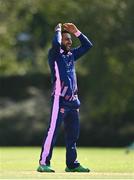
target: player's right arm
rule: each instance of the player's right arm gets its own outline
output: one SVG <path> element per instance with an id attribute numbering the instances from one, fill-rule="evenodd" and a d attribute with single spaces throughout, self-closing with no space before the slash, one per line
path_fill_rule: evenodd
<path id="1" fill-rule="evenodd" d="M 60 22 L 55 28 L 55 33 L 52 43 L 52 47 L 51 51 L 54 53 L 59 53 L 60 51 L 62 37 L 61 32 L 61 28 L 62 24 Z"/>

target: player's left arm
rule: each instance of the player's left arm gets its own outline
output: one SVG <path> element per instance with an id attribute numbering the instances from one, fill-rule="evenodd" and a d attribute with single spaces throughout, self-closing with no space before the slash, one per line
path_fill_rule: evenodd
<path id="1" fill-rule="evenodd" d="M 75 37 L 78 37 L 81 43 L 82 44 L 78 47 L 73 49 L 74 58 L 75 62 L 77 60 L 87 52 L 93 45 L 91 42 L 84 34 L 80 33 L 80 35 Z"/>
<path id="2" fill-rule="evenodd" d="M 76 36 L 77 37 L 79 38 L 81 45 L 78 47 L 73 49 L 74 59 L 75 61 L 87 52 L 93 45 L 91 41 L 83 34 L 82 34 L 74 24 L 70 23 L 66 23 L 64 24 L 63 25 L 64 29 L 65 29 Z"/>

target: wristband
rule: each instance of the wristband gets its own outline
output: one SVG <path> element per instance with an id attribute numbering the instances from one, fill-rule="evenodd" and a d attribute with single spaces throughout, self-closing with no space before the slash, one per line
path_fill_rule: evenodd
<path id="1" fill-rule="evenodd" d="M 61 28 L 59 27 L 54 30 L 56 31 L 61 31 Z"/>
<path id="2" fill-rule="evenodd" d="M 77 37 L 80 36 L 81 32 L 79 30 L 75 33 L 73 34 Z"/>

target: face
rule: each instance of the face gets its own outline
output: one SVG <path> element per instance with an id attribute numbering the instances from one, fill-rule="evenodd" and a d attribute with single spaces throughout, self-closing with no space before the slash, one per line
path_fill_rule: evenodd
<path id="1" fill-rule="evenodd" d="M 71 48 L 72 42 L 71 35 L 68 33 L 63 33 L 62 36 L 62 43 L 67 51 L 69 51 Z"/>

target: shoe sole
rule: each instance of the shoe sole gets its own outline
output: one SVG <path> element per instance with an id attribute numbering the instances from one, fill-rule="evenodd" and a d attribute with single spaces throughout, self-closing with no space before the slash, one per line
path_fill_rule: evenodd
<path id="1" fill-rule="evenodd" d="M 82 173 L 86 173 L 90 172 L 90 170 L 84 171 L 71 170 L 65 169 L 65 172 L 75 172 Z"/>
<path id="2" fill-rule="evenodd" d="M 55 171 L 54 170 L 50 170 L 49 172 L 49 170 L 37 169 L 37 173 L 38 172 L 44 173 L 42 172 L 50 173 L 54 173 Z"/>

